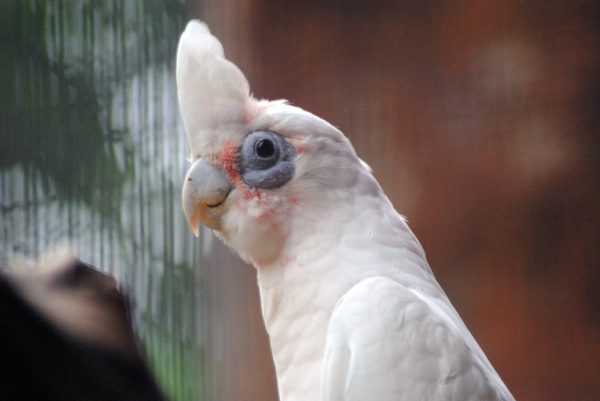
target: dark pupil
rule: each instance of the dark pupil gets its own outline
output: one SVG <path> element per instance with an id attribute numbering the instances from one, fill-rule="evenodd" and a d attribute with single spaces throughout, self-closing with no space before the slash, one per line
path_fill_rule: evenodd
<path id="1" fill-rule="evenodd" d="M 267 139 L 260 139 L 256 144 L 255 148 L 257 156 L 261 158 L 268 158 L 272 157 L 275 153 L 275 147 L 272 141 Z"/>

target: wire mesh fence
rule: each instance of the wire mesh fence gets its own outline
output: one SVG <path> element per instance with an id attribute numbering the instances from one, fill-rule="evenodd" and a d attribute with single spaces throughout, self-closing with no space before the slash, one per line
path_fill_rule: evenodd
<path id="1" fill-rule="evenodd" d="M 0 246 L 3 259 L 35 255 L 60 242 L 68 241 L 81 258 L 115 275 L 121 282 L 134 305 L 135 322 L 152 364 L 168 394 L 175 400 L 198 400 L 203 392 L 202 344 L 195 314 L 199 313 L 200 245 L 187 233 L 179 204 L 179 179 L 184 176 L 186 147 L 176 102 L 176 91 L 173 76 L 175 48 L 184 19 L 185 6 L 182 1 L 7 1 L 1 7 L 3 96 L 1 141 L 0 200 L 2 210 Z"/>

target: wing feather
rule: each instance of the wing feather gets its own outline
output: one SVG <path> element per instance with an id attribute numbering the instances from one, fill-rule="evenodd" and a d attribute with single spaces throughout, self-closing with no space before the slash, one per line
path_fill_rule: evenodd
<path id="1" fill-rule="evenodd" d="M 350 401 L 367 400 L 388 401 L 411 400 L 513 400 L 495 373 L 486 368 L 487 360 L 481 359 L 479 350 L 473 350 L 469 345 L 470 334 L 464 332 L 464 326 L 457 324 L 439 308 L 415 290 L 408 288 L 389 278 L 375 277 L 362 281 L 349 290 L 336 305 L 329 324 L 322 375 L 323 401 Z"/>

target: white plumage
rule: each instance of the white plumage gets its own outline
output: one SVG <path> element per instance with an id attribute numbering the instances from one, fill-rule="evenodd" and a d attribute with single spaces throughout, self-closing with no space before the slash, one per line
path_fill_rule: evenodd
<path id="1" fill-rule="evenodd" d="M 249 93 L 249 84 L 239 69 L 224 58 L 222 47 L 203 23 L 191 20 L 181 38 L 177 58 L 177 83 L 180 106 L 194 161 L 184 183 L 182 207 L 194 231 L 201 221 L 210 226 L 225 242 L 256 267 L 263 315 L 271 343 L 281 401 L 513 400 L 513 398 L 458 315 L 431 272 L 422 248 L 402 217 L 394 209 L 368 168 L 357 156 L 348 139 L 332 125 L 310 113 L 281 101 L 272 102 L 255 100 Z M 291 155 L 292 176 L 284 155 Z M 260 174 L 260 180 L 254 180 L 248 172 Z"/>

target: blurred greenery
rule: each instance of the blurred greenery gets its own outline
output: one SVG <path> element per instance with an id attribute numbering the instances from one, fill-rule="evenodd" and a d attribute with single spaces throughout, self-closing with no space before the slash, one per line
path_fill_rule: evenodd
<path id="1" fill-rule="evenodd" d="M 56 18 L 46 18 L 50 7 L 48 3 L 13 1 L 3 5 L 0 23 L 2 34 L 0 75 L 3 79 L 4 105 L 0 111 L 2 127 L 1 135 L 0 168 L 5 169 L 18 165 L 31 174 L 38 176 L 45 191 L 51 184 L 61 197 L 71 200 L 82 200 L 91 206 L 95 197 L 100 197 L 106 202 L 98 202 L 105 212 L 115 207 L 110 202 L 117 199 L 118 192 L 124 182 L 128 165 L 119 165 L 111 143 L 123 137 L 105 137 L 101 119 L 101 104 L 106 102 L 109 93 L 102 93 L 104 88 L 95 82 L 92 69 L 88 68 L 89 60 L 67 60 L 64 47 L 59 41 L 63 40 L 65 32 L 55 26 Z M 46 46 L 48 39 L 57 54 L 52 57 Z M 55 37 L 58 28 L 61 35 Z M 129 155 L 131 150 L 124 146 Z"/>
<path id="2" fill-rule="evenodd" d="M 74 241 L 80 257 L 117 276 L 133 299 L 136 324 L 151 363 L 166 391 L 175 400 L 196 400 L 202 398 L 204 379 L 202 351 L 195 319 L 201 299 L 197 269 L 200 255 L 199 246 L 187 232 L 179 206 L 179 188 L 185 169 L 185 142 L 177 108 L 173 68 L 177 39 L 186 21 L 184 0 L 61 0 L 4 0 L 0 9 L 0 76 L 2 88 L 2 106 L 0 110 L 0 256 L 5 259 L 21 255 L 34 255 L 62 240 Z"/>

